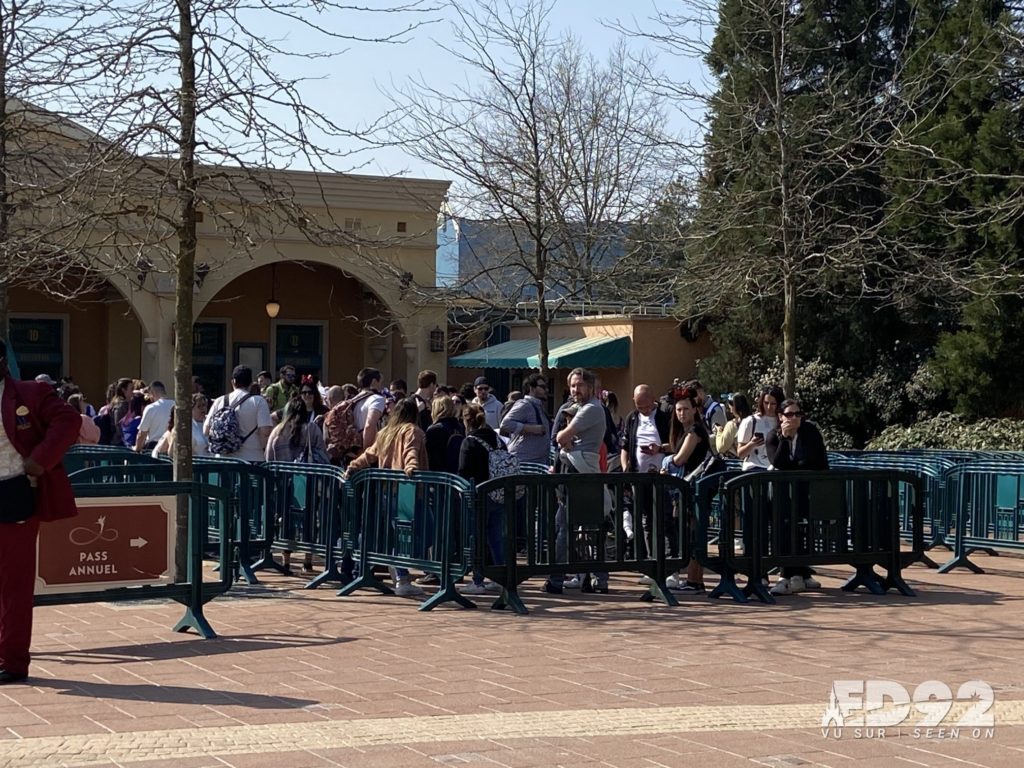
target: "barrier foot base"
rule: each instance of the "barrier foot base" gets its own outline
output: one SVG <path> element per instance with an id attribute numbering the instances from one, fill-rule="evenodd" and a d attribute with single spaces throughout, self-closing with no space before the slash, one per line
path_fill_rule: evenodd
<path id="1" fill-rule="evenodd" d="M 914 562 L 919 562 L 925 566 L 930 569 L 938 569 L 939 567 L 938 563 L 933 560 L 927 555 L 922 553 L 920 557 Z"/>
<path id="2" fill-rule="evenodd" d="M 647 602 L 658 600 L 671 607 L 675 607 L 679 605 L 678 599 L 675 596 L 666 586 L 664 580 L 660 581 L 655 580 L 654 583 L 650 584 L 648 590 L 641 594 L 640 600 Z"/>
<path id="3" fill-rule="evenodd" d="M 368 588 L 376 590 L 383 594 L 388 595 L 394 594 L 394 591 L 381 580 L 370 574 L 365 574 L 351 581 L 340 589 L 336 594 L 341 597 L 349 595 L 359 589 Z"/>
<path id="4" fill-rule="evenodd" d="M 423 611 L 429 611 L 441 604 L 447 602 L 454 602 L 463 608 L 472 609 L 476 609 L 476 604 L 464 596 L 458 591 L 453 583 L 449 583 L 444 586 L 436 593 L 419 605 L 418 610 Z"/>
<path id="5" fill-rule="evenodd" d="M 324 584 L 330 582 L 338 583 L 344 586 L 352 579 L 346 576 L 335 566 L 326 569 L 304 585 L 303 589 L 315 589 Z"/>
<path id="6" fill-rule="evenodd" d="M 251 565 L 241 558 L 237 564 L 237 568 L 235 576 L 235 580 L 244 579 L 247 585 L 255 585 L 259 583 L 259 581 L 255 574 Z"/>
<path id="7" fill-rule="evenodd" d="M 981 552 L 990 556 L 997 557 L 1001 554 L 994 549 L 983 547 L 973 547 L 968 549 L 965 555 L 968 556 L 977 552 Z"/>
<path id="8" fill-rule="evenodd" d="M 842 585 L 841 590 L 849 592 L 855 591 L 858 587 L 863 586 L 871 593 L 877 595 L 881 595 L 885 594 L 887 590 L 882 580 L 870 565 L 860 565 L 856 567 L 856 573 L 846 583 Z"/>
<path id="9" fill-rule="evenodd" d="M 898 571 L 894 572 L 890 571 L 884 580 L 883 585 L 886 590 L 893 589 L 897 590 L 900 594 L 905 596 L 916 597 L 916 593 L 906 582 Z"/>
<path id="10" fill-rule="evenodd" d="M 213 639 L 217 637 L 216 633 L 205 617 L 201 607 L 198 608 L 186 607 L 185 612 L 181 620 L 173 627 L 173 631 L 184 633 L 193 628 L 202 639 Z"/>
<path id="11" fill-rule="evenodd" d="M 761 602 L 767 604 L 775 604 L 776 600 L 768 588 L 763 585 L 760 578 L 750 578 L 747 583 L 742 589 L 742 594 L 747 597 L 752 596 L 756 598 Z"/>
<path id="12" fill-rule="evenodd" d="M 725 596 L 732 597 L 735 602 L 744 603 L 748 603 L 748 598 L 744 591 L 737 585 L 733 574 L 727 571 L 722 573 L 720 582 L 708 595 L 709 599 Z"/>
<path id="13" fill-rule="evenodd" d="M 968 569 L 977 574 L 983 574 L 984 570 L 971 561 L 966 555 L 958 555 L 945 563 L 938 569 L 938 573 L 947 573 L 959 567 L 963 567 Z"/>
<path id="14" fill-rule="evenodd" d="M 277 563 L 272 556 L 265 556 L 250 566 L 250 571 L 267 570 L 272 570 L 284 575 L 291 575 L 290 570 L 285 568 L 282 564 Z"/>
<path id="15" fill-rule="evenodd" d="M 502 593 L 491 605 L 491 610 L 503 610 L 507 607 L 512 609 L 512 611 L 518 615 L 527 615 L 529 612 L 522 600 L 515 587 L 509 588 L 503 587 Z"/>

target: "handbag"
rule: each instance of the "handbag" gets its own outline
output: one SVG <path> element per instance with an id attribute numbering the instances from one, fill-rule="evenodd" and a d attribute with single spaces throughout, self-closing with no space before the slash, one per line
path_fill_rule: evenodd
<path id="1" fill-rule="evenodd" d="M 706 476 L 709 476 L 727 470 L 726 462 L 717 454 L 709 444 L 707 453 L 701 463 L 682 478 L 688 482 L 694 483 Z"/>
<path id="2" fill-rule="evenodd" d="M 28 519 L 34 514 L 36 502 L 35 491 L 28 476 L 23 474 L 0 481 L 0 522 L 9 524 L 22 522 Z"/>

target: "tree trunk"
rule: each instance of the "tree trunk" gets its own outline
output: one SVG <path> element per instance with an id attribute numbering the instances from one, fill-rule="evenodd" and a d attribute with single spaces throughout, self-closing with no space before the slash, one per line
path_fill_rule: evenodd
<path id="1" fill-rule="evenodd" d="M 783 340 L 784 376 L 783 387 L 786 397 L 796 397 L 796 314 L 797 308 L 795 278 L 791 272 L 784 275 L 784 299 Z"/>
<path id="2" fill-rule="evenodd" d="M 194 266 L 197 243 L 196 226 L 195 128 L 196 116 L 195 65 L 193 46 L 195 32 L 191 16 L 192 7 L 189 0 L 178 0 L 179 24 L 180 84 L 179 98 L 180 120 L 178 184 L 178 250 L 176 263 L 175 322 L 175 415 L 174 480 L 191 481 L 193 477 L 192 460 L 192 406 L 193 306 Z M 179 497 L 177 512 L 176 571 L 178 582 L 188 579 L 188 545 L 189 497 Z"/>

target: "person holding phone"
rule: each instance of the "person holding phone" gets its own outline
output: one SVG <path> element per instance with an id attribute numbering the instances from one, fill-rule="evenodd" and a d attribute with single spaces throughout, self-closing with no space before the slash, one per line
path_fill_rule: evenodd
<path id="1" fill-rule="evenodd" d="M 765 447 L 767 436 L 778 429 L 778 406 L 786 397 L 779 386 L 768 386 L 763 389 L 757 401 L 756 411 L 742 420 L 737 431 L 736 455 L 743 461 L 742 467 L 743 471 L 766 470 L 771 467 Z"/>

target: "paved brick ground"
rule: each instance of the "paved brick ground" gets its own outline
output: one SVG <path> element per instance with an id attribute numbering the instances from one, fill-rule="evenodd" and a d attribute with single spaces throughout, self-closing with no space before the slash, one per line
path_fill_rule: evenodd
<path id="1" fill-rule="evenodd" d="M 37 609 L 32 685 L 0 688 L 0 766 L 110 766 L 200 768 L 279 766 L 427 766 L 601 766 L 627 767 L 832 766 L 1024 766 L 1024 559 L 980 557 L 987 574 L 937 574 L 917 565 L 907 571 L 918 598 L 840 593 L 842 570 L 825 570 L 824 592 L 783 598 L 773 607 L 687 597 L 678 609 L 639 602 L 634 578 L 612 577 L 612 595 L 544 596 L 533 582 L 522 590 L 533 613 L 527 617 L 489 611 L 483 597 L 478 612 L 445 607 L 421 614 L 412 600 L 363 594 L 341 600 L 332 589 L 303 591 L 300 579 L 269 575 L 258 587 L 239 587 L 206 607 L 219 639 L 206 641 L 170 632 L 181 608 L 169 603 L 77 605 Z M 935 678 L 954 688 L 971 679 L 984 679 L 996 690 L 995 725 L 992 737 L 925 738 L 914 733 L 917 714 L 882 738 L 859 738 L 847 727 L 840 738 L 822 736 L 821 723 L 833 679 L 890 679 L 911 687 Z"/>

